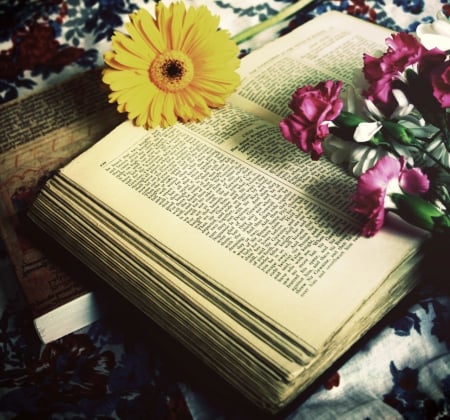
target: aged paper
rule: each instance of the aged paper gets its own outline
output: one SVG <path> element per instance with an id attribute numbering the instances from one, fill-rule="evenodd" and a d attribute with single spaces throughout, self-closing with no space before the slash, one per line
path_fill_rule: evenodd
<path id="1" fill-rule="evenodd" d="M 31 229 L 26 220 L 26 211 L 40 188 L 52 173 L 102 137 L 122 120 L 107 101 L 106 92 L 101 83 L 98 69 L 82 75 L 53 88 L 4 105 L 0 109 L 2 124 L 0 128 L 0 219 L 1 237 L 5 244 L 19 280 L 34 317 L 38 318 L 53 309 L 89 292 L 85 285 L 85 279 L 76 278 L 33 242 Z"/>

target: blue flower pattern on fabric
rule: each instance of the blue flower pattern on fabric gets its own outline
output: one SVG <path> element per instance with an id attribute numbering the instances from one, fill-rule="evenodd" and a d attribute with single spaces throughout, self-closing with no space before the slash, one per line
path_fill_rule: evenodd
<path id="1" fill-rule="evenodd" d="M 408 13 L 418 14 L 422 12 L 424 8 L 424 1 L 422 0 L 394 0 L 394 4 L 403 8 L 404 11 Z"/>
<path id="2" fill-rule="evenodd" d="M 274 15 L 277 11 L 271 7 L 268 3 L 262 3 L 255 6 L 250 6 L 245 8 L 237 7 L 229 2 L 219 1 L 215 1 L 216 5 L 221 8 L 226 9 L 232 9 L 233 13 L 239 16 L 258 16 L 260 21 L 265 21 L 269 17 Z"/>
<path id="3" fill-rule="evenodd" d="M 129 1 L 117 0 L 85 0 L 82 2 L 79 0 L 68 0 L 69 9 L 68 12 L 69 20 L 64 24 L 71 29 L 66 32 L 65 36 L 67 40 L 71 40 L 76 46 L 86 34 L 91 34 L 95 35 L 94 42 L 97 43 L 103 40 L 109 40 L 115 29 L 123 24 L 123 17 L 131 13 L 137 9 L 137 6 Z"/>
<path id="4" fill-rule="evenodd" d="M 448 418 L 450 406 L 449 402 L 450 394 L 450 375 L 441 380 L 441 388 L 444 392 L 444 398 L 433 399 L 420 389 L 419 384 L 419 370 L 408 367 L 402 369 L 398 369 L 392 360 L 389 367 L 391 373 L 393 385 L 391 391 L 383 396 L 383 401 L 398 411 L 406 419 L 429 419 Z"/>
<path id="5" fill-rule="evenodd" d="M 142 418 L 142 413 L 151 413 L 151 418 L 160 419 L 169 418 L 170 414 L 179 413 L 180 418 L 190 418 L 184 400 L 177 384 L 177 376 L 157 351 L 149 352 L 150 344 L 138 334 L 124 334 L 105 322 L 92 324 L 85 333 L 74 333 L 46 345 L 40 352 L 41 345 L 25 307 L 20 311 L 5 310 L 0 320 L 0 360 L 8 361 L 8 365 L 2 365 L 2 373 L 0 377 L 0 386 L 3 390 L 0 400 L 0 416 L 15 412 L 24 418 L 48 418 L 52 416 L 86 418 Z"/>
<path id="6" fill-rule="evenodd" d="M 10 23 L 0 30 L 0 40 L 14 39 L 13 46 L 0 52 L 0 102 L 8 101 L 17 97 L 19 88 L 31 89 L 36 85 L 32 78 L 41 77 L 45 80 L 52 75 L 61 72 L 65 67 L 75 65 L 87 70 L 99 65 L 101 57 L 97 48 L 84 49 L 79 47 L 82 40 L 90 36 L 94 37 L 94 45 L 103 41 L 108 41 L 116 28 L 122 25 L 126 16 L 138 8 L 134 1 L 126 0 L 69 0 L 65 2 L 61 0 L 50 2 L 33 2 L 24 8 L 20 1 L 0 5 L 0 17 L 4 17 L 5 21 Z"/>
<path id="7" fill-rule="evenodd" d="M 434 314 L 432 321 L 432 327 L 430 331 L 437 339 L 441 343 L 443 343 L 450 350 L 450 314 L 449 309 L 446 305 L 441 303 L 438 299 L 426 299 L 420 302 L 420 307 L 424 310 L 426 314 Z M 394 329 L 394 333 L 399 336 L 409 336 L 413 330 L 420 334 L 422 333 L 421 324 L 422 320 L 418 313 L 409 311 L 404 316 L 393 321 L 390 326 Z"/>
<path id="8" fill-rule="evenodd" d="M 417 412 L 418 408 L 417 403 L 422 400 L 423 396 L 417 388 L 418 380 L 418 370 L 407 367 L 403 369 L 398 369 L 392 361 L 389 366 L 392 377 L 393 385 L 392 389 L 388 394 L 384 395 L 384 402 L 388 404 L 404 415 L 414 412 Z"/>
<path id="9" fill-rule="evenodd" d="M 395 331 L 395 334 L 401 336 L 409 336 L 411 332 L 411 328 L 418 332 L 417 333 L 421 334 L 420 318 L 414 313 L 408 312 L 405 316 L 393 322 L 391 326 Z"/>
<path id="10" fill-rule="evenodd" d="M 403 369 L 397 369 L 394 361 L 390 361 L 389 369 L 392 376 L 393 386 L 390 392 L 384 395 L 384 402 L 396 409 L 406 418 L 429 418 L 445 418 L 445 414 L 449 412 L 450 388 L 450 375 L 443 378 L 440 384 L 444 394 L 444 398 L 435 399 L 419 390 L 419 369 L 407 367 Z M 413 330 L 418 334 L 422 334 L 422 324 L 426 318 L 431 322 L 431 326 L 428 330 L 445 349 L 450 350 L 450 309 L 438 299 L 427 298 L 420 301 L 416 307 L 416 311 L 407 311 L 404 316 L 397 319 L 390 325 L 396 336 L 408 338 Z"/>
<path id="11" fill-rule="evenodd" d="M 435 316 L 433 320 L 433 326 L 430 332 L 435 335 L 439 342 L 444 344 L 449 351 L 450 349 L 450 311 L 448 307 L 437 300 L 432 300 L 430 303 L 434 311 Z"/>

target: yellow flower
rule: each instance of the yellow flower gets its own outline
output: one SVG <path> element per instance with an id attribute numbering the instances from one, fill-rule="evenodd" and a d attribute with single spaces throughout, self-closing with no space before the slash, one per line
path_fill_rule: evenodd
<path id="1" fill-rule="evenodd" d="M 182 2 L 171 3 L 168 7 L 160 2 L 155 5 L 155 18 L 144 8 L 130 15 L 130 22 L 126 24 L 127 34 L 116 32 L 112 38 L 112 50 L 105 53 L 104 60 L 108 67 L 103 72 L 102 79 L 110 88 L 109 102 L 117 102 L 117 111 L 128 113 L 128 118 L 135 121 L 135 124 L 146 128 L 160 126 L 169 126 L 178 122 L 199 121 L 210 115 L 210 108 L 223 107 L 226 98 L 239 86 L 240 79 L 236 71 L 239 65 L 237 44 L 231 40 L 227 31 L 218 29 L 219 17 L 211 15 L 206 6 L 186 8 Z"/>

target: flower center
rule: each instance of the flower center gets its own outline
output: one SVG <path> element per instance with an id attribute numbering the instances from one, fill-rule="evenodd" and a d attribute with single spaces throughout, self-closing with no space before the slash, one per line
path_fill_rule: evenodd
<path id="1" fill-rule="evenodd" d="M 184 88 L 192 81 L 194 74 L 194 68 L 191 60 L 187 55 L 182 52 L 174 50 L 170 50 L 161 54 L 152 61 L 149 71 L 150 77 L 153 83 L 161 90 L 168 92 L 175 92 Z"/>

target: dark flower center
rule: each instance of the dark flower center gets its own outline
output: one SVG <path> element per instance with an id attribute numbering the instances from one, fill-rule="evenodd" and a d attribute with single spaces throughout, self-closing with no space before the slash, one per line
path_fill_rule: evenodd
<path id="1" fill-rule="evenodd" d="M 168 77 L 174 79 L 181 79 L 184 73 L 184 67 L 182 62 L 178 60 L 171 60 L 167 62 L 166 62 L 164 66 L 164 70 Z"/>
<path id="2" fill-rule="evenodd" d="M 167 92 L 175 92 L 185 88 L 192 81 L 194 74 L 194 68 L 191 59 L 184 53 L 180 51 L 171 50 L 163 53 L 158 56 L 151 62 L 149 71 L 150 79 L 160 90 Z"/>

